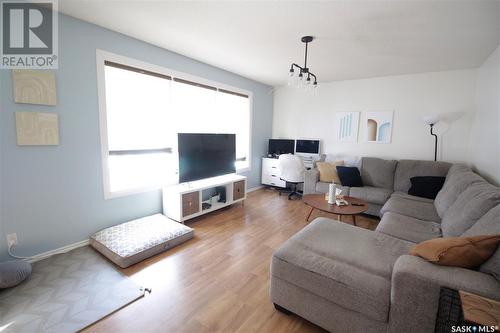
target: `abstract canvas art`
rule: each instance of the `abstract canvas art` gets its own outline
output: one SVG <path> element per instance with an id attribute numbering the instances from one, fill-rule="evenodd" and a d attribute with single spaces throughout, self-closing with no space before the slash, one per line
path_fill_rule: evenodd
<path id="1" fill-rule="evenodd" d="M 359 120 L 359 116 L 360 112 L 336 112 L 336 137 L 338 141 L 345 142 L 357 142 L 358 138 Z"/>
<path id="2" fill-rule="evenodd" d="M 13 70 L 12 73 L 13 79 L 14 101 L 17 103 L 45 105 L 56 106 L 56 89 L 55 76 L 54 72 L 47 70 L 27 70 L 23 69 L 21 70 Z"/>
<path id="3" fill-rule="evenodd" d="M 16 124 L 17 144 L 21 146 L 28 145 L 59 145 L 58 115 L 54 113 L 28 112 L 16 112 L 15 116 L 16 118 Z"/>
<path id="4" fill-rule="evenodd" d="M 393 111 L 371 111 L 366 113 L 365 121 L 366 131 L 366 142 L 386 143 L 390 143 L 391 142 L 393 122 Z"/>

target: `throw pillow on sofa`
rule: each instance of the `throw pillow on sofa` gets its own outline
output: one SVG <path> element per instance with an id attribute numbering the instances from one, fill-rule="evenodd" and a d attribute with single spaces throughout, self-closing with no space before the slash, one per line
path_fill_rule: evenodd
<path id="1" fill-rule="evenodd" d="M 355 167 L 337 166 L 336 169 L 341 182 L 342 186 L 355 187 L 361 187 L 364 185 L 363 184 L 359 169 Z"/>
<path id="2" fill-rule="evenodd" d="M 316 164 L 319 171 L 320 182 L 324 182 L 331 183 L 340 184 L 341 182 L 338 175 L 336 167 L 338 166 L 342 166 L 344 165 L 344 161 L 338 161 L 334 162 L 317 162 Z"/>
<path id="3" fill-rule="evenodd" d="M 444 238 L 437 238 L 425 241 L 417 244 L 410 250 L 410 254 L 421 257 L 432 263 L 445 266 L 450 266 L 466 268 L 476 268 L 490 258 L 495 252 L 500 242 L 500 235 L 487 235 L 483 236 L 464 237 Z"/>
<path id="4" fill-rule="evenodd" d="M 410 178 L 411 186 L 409 190 L 408 189 L 408 194 L 420 197 L 431 199 L 435 199 L 438 193 L 442 188 L 447 177 L 425 176 L 420 176 L 418 177 L 414 177 Z"/>

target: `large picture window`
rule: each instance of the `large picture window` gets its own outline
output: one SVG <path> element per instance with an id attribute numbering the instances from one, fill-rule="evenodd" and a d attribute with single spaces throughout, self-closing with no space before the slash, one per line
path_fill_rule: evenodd
<path id="1" fill-rule="evenodd" d="M 250 169 L 250 141 L 251 93 L 235 88 L 228 87 L 163 68 L 118 56 L 102 51 L 97 51 L 98 83 L 100 103 L 101 137 L 103 164 L 103 180 L 105 197 L 109 198 L 147 190 L 178 182 L 177 133 L 227 133 L 236 134 L 236 167 L 238 172 Z"/>

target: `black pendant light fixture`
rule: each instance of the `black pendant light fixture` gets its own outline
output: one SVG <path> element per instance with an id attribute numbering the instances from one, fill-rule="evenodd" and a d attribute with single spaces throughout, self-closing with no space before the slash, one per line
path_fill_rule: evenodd
<path id="1" fill-rule="evenodd" d="M 313 41 L 314 37 L 310 36 L 305 36 L 300 39 L 305 45 L 305 49 L 304 66 L 302 67 L 295 63 L 292 63 L 290 68 L 288 86 L 295 86 L 299 88 L 302 88 L 307 91 L 317 92 L 317 79 L 316 75 L 311 72 L 307 66 L 308 44 Z"/>

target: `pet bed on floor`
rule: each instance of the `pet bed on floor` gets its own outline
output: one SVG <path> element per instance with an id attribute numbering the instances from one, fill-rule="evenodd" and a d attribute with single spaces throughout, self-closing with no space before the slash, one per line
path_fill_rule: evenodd
<path id="1" fill-rule="evenodd" d="M 154 215 L 142 218 L 107 228 L 94 234 L 90 239 L 91 246 L 118 266 L 125 268 L 152 256 L 167 250 L 188 240 L 194 237 L 194 229 L 188 227 L 184 225 L 171 220 L 161 214 Z"/>

